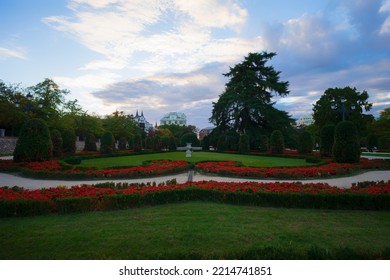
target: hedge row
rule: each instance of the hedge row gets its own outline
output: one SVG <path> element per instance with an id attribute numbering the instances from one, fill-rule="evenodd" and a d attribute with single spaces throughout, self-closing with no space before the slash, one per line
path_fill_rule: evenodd
<path id="1" fill-rule="evenodd" d="M 128 195 L 122 194 L 117 194 L 95 198 L 88 197 L 68 198 L 52 200 L 25 200 L 21 199 L 13 200 L 0 200 L 0 217 L 27 216 L 54 213 L 64 214 L 68 213 L 107 210 L 114 210 L 156 205 L 194 201 L 205 201 L 238 205 L 266 207 L 303 208 L 315 209 L 360 210 L 390 211 L 390 195 L 386 194 L 357 194 L 345 193 L 331 194 L 289 193 L 275 193 L 261 192 L 257 193 L 241 192 L 225 192 L 217 190 L 189 187 L 184 189 L 176 189 L 152 192 L 138 193 Z"/>

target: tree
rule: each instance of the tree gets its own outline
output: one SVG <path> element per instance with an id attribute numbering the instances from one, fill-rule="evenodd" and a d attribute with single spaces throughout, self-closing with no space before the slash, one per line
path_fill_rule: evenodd
<path id="1" fill-rule="evenodd" d="M 51 132 L 51 138 L 53 146 L 53 156 L 56 157 L 60 157 L 62 156 L 63 142 L 62 136 L 60 131 L 56 129 L 53 129 Z"/>
<path id="2" fill-rule="evenodd" d="M 244 154 L 248 153 L 250 149 L 249 140 L 249 136 L 245 134 L 241 134 L 239 140 L 239 152 Z"/>
<path id="3" fill-rule="evenodd" d="M 183 146 L 186 146 L 187 143 L 191 143 L 193 147 L 194 146 L 199 146 L 199 141 L 196 134 L 191 132 L 183 135 L 180 140 L 180 144 Z"/>
<path id="4" fill-rule="evenodd" d="M 85 138 L 85 142 L 84 151 L 97 151 L 97 147 L 95 135 L 92 133 L 87 133 Z"/>
<path id="5" fill-rule="evenodd" d="M 61 89 L 53 80 L 46 78 L 44 81 L 28 88 L 25 90 L 33 96 L 33 101 L 36 103 L 40 102 L 43 106 L 38 110 L 36 110 L 36 114 L 41 118 L 45 120 L 50 128 L 60 128 L 65 129 L 62 127 L 58 127 L 59 124 L 62 124 L 61 119 L 65 102 L 65 96 L 69 94 L 69 91 L 65 89 Z M 74 127 L 67 127 L 66 129 L 73 128 Z"/>
<path id="6" fill-rule="evenodd" d="M 109 154 L 115 152 L 116 149 L 115 144 L 115 139 L 112 132 L 108 131 L 106 131 L 102 136 L 101 141 L 101 145 L 100 149 L 101 153 L 105 154 Z"/>
<path id="7" fill-rule="evenodd" d="M 270 147 L 271 153 L 278 154 L 283 152 L 284 148 L 284 137 L 281 131 L 277 130 L 276 130 L 272 132 L 270 139 Z"/>
<path id="8" fill-rule="evenodd" d="M 136 133 L 141 130 L 140 129 L 137 125 L 133 118 L 129 115 L 125 115 L 124 112 L 120 111 L 115 111 L 110 115 L 106 116 L 106 117 L 103 121 L 103 126 L 106 131 L 110 131 L 113 135 L 115 139 L 119 139 L 122 137 L 124 137 L 128 139 L 131 135 Z"/>
<path id="9" fill-rule="evenodd" d="M 320 152 L 321 156 L 326 157 L 330 157 L 332 156 L 332 152 L 334 141 L 334 134 L 335 126 L 333 125 L 326 125 L 321 129 L 320 138 Z"/>
<path id="10" fill-rule="evenodd" d="M 333 149 L 333 156 L 335 161 L 339 163 L 355 163 L 359 162 L 360 156 L 360 146 L 357 128 L 356 127 L 353 122 L 349 121 L 343 121 L 338 124 L 335 129 L 335 135 Z"/>
<path id="11" fill-rule="evenodd" d="M 367 112 L 372 108 L 372 104 L 367 101 L 369 97 L 368 93 L 366 91 L 358 92 L 356 88 L 347 87 L 343 88 L 328 88 L 316 103 L 313 108 L 313 117 L 315 124 L 319 129 L 328 124 L 336 125 L 343 120 L 348 120 L 354 123 L 360 133 L 364 134 L 367 124 L 373 121 L 373 116 L 363 114 L 364 111 Z"/>
<path id="12" fill-rule="evenodd" d="M 29 120 L 25 122 L 21 129 L 16 145 L 15 149 L 13 154 L 15 162 L 32 162 L 49 160 L 52 156 L 53 148 L 49 129 L 47 125 L 43 120 L 36 118 Z"/>
<path id="13" fill-rule="evenodd" d="M 266 66 L 266 63 L 276 55 L 275 53 L 261 52 L 263 53 L 250 53 L 245 57 L 244 61 L 231 68 L 229 72 L 223 75 L 230 79 L 227 83 L 224 91 L 219 97 L 218 101 L 213 104 L 212 114 L 210 121 L 225 132 L 231 130 L 240 133 L 246 133 L 258 131 L 262 135 L 265 131 L 268 135 L 274 130 L 284 130 L 290 127 L 293 121 L 288 114 L 273 107 L 272 97 L 279 95 L 281 97 L 286 96 L 289 92 L 288 87 L 290 83 L 279 81 L 280 72 L 276 71 L 272 66 Z M 254 137 L 250 134 L 250 138 Z"/>
<path id="14" fill-rule="evenodd" d="M 67 155 L 71 155 L 75 154 L 76 150 L 76 135 L 73 129 L 66 129 L 62 131 L 63 147 L 63 153 Z"/>
<path id="15" fill-rule="evenodd" d="M 299 140 L 299 153 L 304 154 L 310 154 L 313 150 L 313 138 L 311 134 L 307 131 L 305 131 L 300 135 Z"/>

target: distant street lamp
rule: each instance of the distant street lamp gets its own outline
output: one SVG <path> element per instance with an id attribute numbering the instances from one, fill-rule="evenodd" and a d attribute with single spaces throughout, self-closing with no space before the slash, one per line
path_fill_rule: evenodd
<path id="1" fill-rule="evenodd" d="M 346 102 L 347 100 L 343 95 L 339 100 L 341 104 L 341 108 L 339 108 L 339 103 L 335 98 L 331 103 L 331 109 L 334 110 L 339 110 L 342 114 L 342 121 L 345 121 L 345 116 L 348 111 L 353 110 L 355 109 L 355 105 L 353 104 L 348 108 L 346 108 Z"/>
<path id="2" fill-rule="evenodd" d="M 15 103 L 15 106 L 18 108 L 20 108 L 25 111 L 34 111 L 34 109 L 32 105 L 32 101 L 33 97 L 31 93 L 29 93 L 26 95 L 27 103 L 25 108 L 21 108 L 21 105 L 19 100 L 18 99 Z M 41 109 L 43 108 L 43 101 L 41 98 L 38 103 L 38 108 Z"/>

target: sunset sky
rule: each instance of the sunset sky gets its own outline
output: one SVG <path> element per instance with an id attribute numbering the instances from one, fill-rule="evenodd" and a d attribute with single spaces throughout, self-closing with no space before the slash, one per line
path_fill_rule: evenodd
<path id="1" fill-rule="evenodd" d="M 390 0 L 299 0 L 295 1 L 269 0 L 69 0 L 0 0 L 0 79 L 6 83 L 21 84 L 25 87 L 34 85 L 49 77 L 63 88 L 72 91 L 66 99 L 78 99 L 81 106 L 90 113 L 105 115 L 117 110 L 133 115 L 137 111 L 143 111 L 148 121 L 155 125 L 165 113 L 172 111 L 184 112 L 187 116 L 188 123 L 201 128 L 209 126 L 208 120 L 211 116 L 212 102 L 216 102 L 227 81 L 222 74 L 228 72 L 230 67 L 243 60 L 248 53 L 265 51 L 276 52 L 277 56 L 269 63 L 281 72 L 281 80 L 290 82 L 290 93 L 287 97 L 275 99 L 277 108 L 288 112 L 295 118 L 312 113 L 312 106 L 327 88 L 350 86 L 369 93 L 373 108 L 370 113 L 376 116 L 385 108 L 390 107 Z"/>

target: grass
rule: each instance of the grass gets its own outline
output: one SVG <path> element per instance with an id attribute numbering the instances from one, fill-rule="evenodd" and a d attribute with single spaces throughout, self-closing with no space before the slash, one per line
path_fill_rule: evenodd
<path id="1" fill-rule="evenodd" d="M 283 248 L 287 252 L 298 250 L 307 250 L 314 246 L 329 250 L 345 247 L 365 251 L 379 251 L 386 247 L 390 248 L 390 212 L 346 211 L 262 208 L 196 202 L 117 211 L 31 217 L 0 219 L 0 259 L 158 259 L 190 257 L 207 259 L 220 256 L 233 256 L 237 253 L 258 248 L 271 247 Z"/>
<path id="2" fill-rule="evenodd" d="M 376 157 L 385 157 L 390 158 L 390 153 L 373 153 L 363 152 L 362 155 Z"/>
<path id="3" fill-rule="evenodd" d="M 185 158 L 185 152 L 167 152 L 165 153 L 161 153 L 115 157 L 100 158 L 83 160 L 80 165 L 84 167 L 96 167 L 100 169 L 108 168 L 118 166 L 135 166 L 142 165 L 143 161 L 164 159 L 171 160 L 185 160 L 191 163 L 196 163 L 200 161 L 205 161 L 209 160 L 218 161 L 227 161 L 232 160 L 241 162 L 245 166 L 261 167 L 302 166 L 308 166 L 312 164 L 306 162 L 305 159 L 291 158 L 282 158 L 262 156 L 252 155 L 233 154 L 206 152 L 193 152 L 191 158 Z"/>

